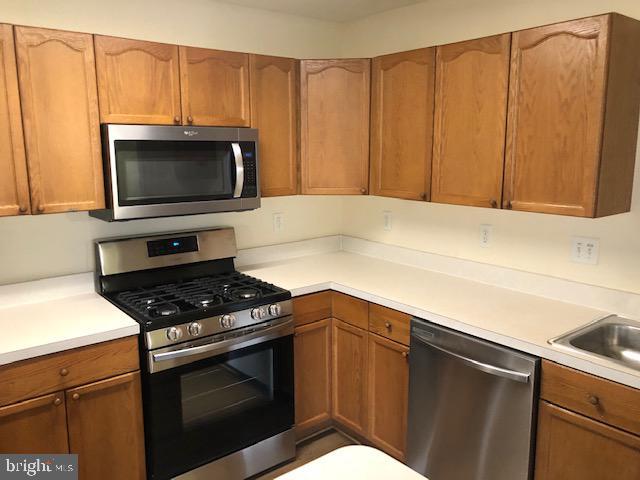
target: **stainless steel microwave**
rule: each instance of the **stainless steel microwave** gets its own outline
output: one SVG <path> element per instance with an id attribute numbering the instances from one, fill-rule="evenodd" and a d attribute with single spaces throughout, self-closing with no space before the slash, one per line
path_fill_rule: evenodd
<path id="1" fill-rule="evenodd" d="M 258 170 L 258 133 L 256 129 L 236 128 L 173 126 L 122 125 L 104 124 L 102 130 L 106 209 L 92 211 L 89 215 L 108 221 L 112 221 L 221 212 L 250 210 L 260 207 L 260 194 Z"/>

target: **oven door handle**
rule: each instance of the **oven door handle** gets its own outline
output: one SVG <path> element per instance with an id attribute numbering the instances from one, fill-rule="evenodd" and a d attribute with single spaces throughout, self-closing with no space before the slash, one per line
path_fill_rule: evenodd
<path id="1" fill-rule="evenodd" d="M 150 356 L 150 372 L 153 373 L 171 368 L 205 358 L 211 357 L 260 343 L 265 341 L 282 337 L 288 335 L 293 334 L 293 318 L 289 315 L 284 322 L 238 337 L 227 340 L 160 353 L 152 353 Z M 158 365 L 164 362 L 171 363 L 166 365 Z M 178 360 L 173 362 L 168 361 Z"/>
<path id="2" fill-rule="evenodd" d="M 244 166 L 241 148 L 239 143 L 233 142 L 231 144 L 234 156 L 235 163 L 236 177 L 236 181 L 233 196 L 233 198 L 240 198 L 241 196 L 244 185 Z"/>

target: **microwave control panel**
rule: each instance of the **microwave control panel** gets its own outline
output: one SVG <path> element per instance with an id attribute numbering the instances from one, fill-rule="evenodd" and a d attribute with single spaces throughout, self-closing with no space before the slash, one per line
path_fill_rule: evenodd
<path id="1" fill-rule="evenodd" d="M 256 142 L 240 142 L 243 159 L 244 171 L 244 184 L 241 196 L 244 198 L 253 197 L 257 196 L 257 184 L 258 180 L 257 169 L 257 161 Z"/>

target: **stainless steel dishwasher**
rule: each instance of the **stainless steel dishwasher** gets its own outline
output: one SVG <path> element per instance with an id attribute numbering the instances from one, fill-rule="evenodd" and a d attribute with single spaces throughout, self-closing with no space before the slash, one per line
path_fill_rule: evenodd
<path id="1" fill-rule="evenodd" d="M 431 480 L 528 480 L 532 478 L 533 454 L 539 362 L 538 358 L 413 318 L 411 324 L 411 341 L 407 465 Z"/>

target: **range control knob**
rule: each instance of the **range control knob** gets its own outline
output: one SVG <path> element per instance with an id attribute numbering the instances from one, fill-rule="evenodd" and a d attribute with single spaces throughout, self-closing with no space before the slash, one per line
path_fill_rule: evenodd
<path id="1" fill-rule="evenodd" d="M 274 316 L 278 316 L 280 315 L 282 310 L 280 305 L 278 304 L 274 304 L 270 305 L 268 310 L 270 315 Z"/>
<path id="2" fill-rule="evenodd" d="M 202 331 L 202 325 L 198 322 L 192 322 L 188 327 L 188 332 L 193 336 L 199 336 Z"/>
<path id="3" fill-rule="evenodd" d="M 230 328 L 234 326 L 235 322 L 236 319 L 234 315 L 226 314 L 220 318 L 220 325 L 224 328 Z"/>
<path id="4" fill-rule="evenodd" d="M 265 318 L 267 314 L 267 309 L 266 311 L 265 307 L 260 306 L 262 307 L 253 308 L 251 311 L 251 315 L 252 319 L 257 320 L 261 320 Z"/>
<path id="5" fill-rule="evenodd" d="M 176 341 L 182 338 L 183 334 L 183 330 L 179 327 L 171 327 L 166 330 L 166 335 L 168 339 L 172 341 Z"/>

